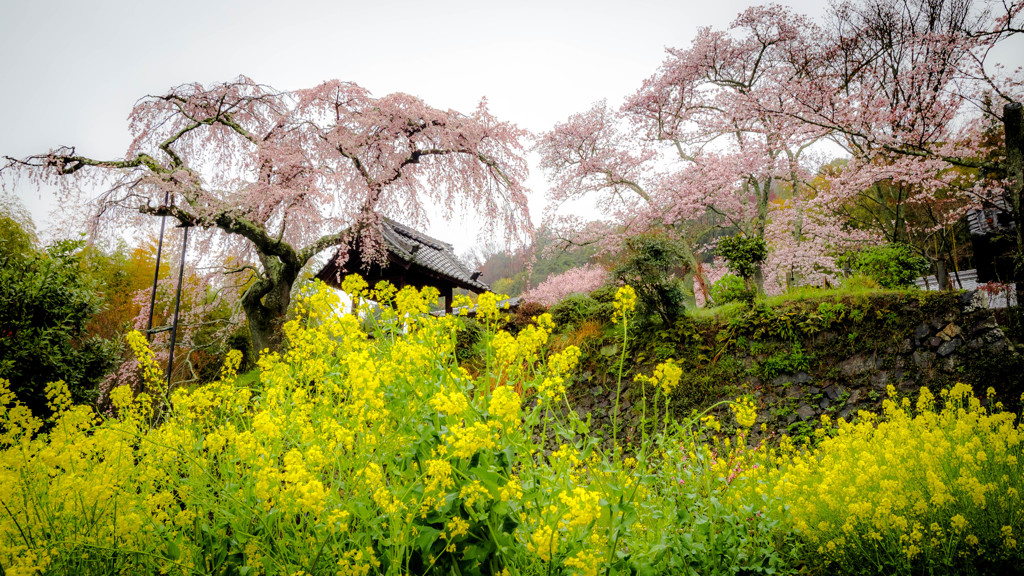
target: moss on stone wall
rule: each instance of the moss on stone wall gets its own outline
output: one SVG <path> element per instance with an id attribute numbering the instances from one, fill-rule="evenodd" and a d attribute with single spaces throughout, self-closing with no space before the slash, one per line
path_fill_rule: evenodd
<path id="1" fill-rule="evenodd" d="M 1024 387 L 1024 361 L 990 310 L 980 307 L 974 293 L 932 292 L 889 292 L 872 294 L 809 298 L 771 306 L 761 303 L 728 316 L 683 317 L 672 326 L 642 326 L 635 330 L 627 354 L 620 419 L 628 438 L 629 430 L 639 425 L 641 391 L 632 376 L 650 373 L 657 363 L 673 357 L 685 371 L 669 407 L 677 420 L 721 400 L 750 394 L 759 403 L 759 423 L 774 434 L 810 434 L 822 414 L 850 419 L 860 410 L 878 410 L 889 385 L 906 394 L 925 386 L 935 391 L 958 382 L 972 384 L 979 393 L 994 387 L 997 399 L 1012 408 L 1018 407 Z M 614 326 L 606 324 L 597 329 L 587 347 L 582 373 L 571 388 L 571 402 L 579 412 L 592 414 L 595 431 L 609 426 L 614 403 L 620 336 Z M 562 334 L 562 339 L 573 339 L 575 328 Z"/>

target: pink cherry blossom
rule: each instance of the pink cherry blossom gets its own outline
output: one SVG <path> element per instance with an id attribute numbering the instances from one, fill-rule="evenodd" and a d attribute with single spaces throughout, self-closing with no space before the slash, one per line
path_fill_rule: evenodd
<path id="1" fill-rule="evenodd" d="M 537 302 L 546 306 L 552 306 L 565 297 L 572 294 L 586 294 L 603 286 L 609 281 L 610 277 L 606 270 L 596 265 L 588 264 L 550 277 L 536 287 L 521 295 L 524 301 Z"/>
<path id="2" fill-rule="evenodd" d="M 383 258 L 378 222 L 385 215 L 417 227 L 425 223 L 428 207 L 447 216 L 469 210 L 480 214 L 487 228 L 514 242 L 532 231 L 524 186 L 527 170 L 522 144 L 526 132 L 491 115 L 484 101 L 470 114 L 434 109 L 412 95 L 396 94 L 376 97 L 354 83 L 331 81 L 305 90 L 279 91 L 243 77 L 212 85 L 188 84 L 173 88 L 165 95 L 144 97 L 133 109 L 129 118 L 133 139 L 123 160 L 95 160 L 66 147 L 22 160 L 8 159 L 8 167 L 62 187 L 70 199 L 79 190 L 102 189 L 98 196 L 85 198 L 84 224 L 96 235 L 120 235 L 127 229 L 152 228 L 154 215 L 165 215 L 194 228 L 190 254 L 202 255 L 202 266 L 233 272 L 241 279 L 220 284 L 245 288 L 237 295 L 246 313 L 256 349 L 276 348 L 291 289 L 304 267 L 317 254 L 341 244 L 358 245 L 368 255 Z"/>

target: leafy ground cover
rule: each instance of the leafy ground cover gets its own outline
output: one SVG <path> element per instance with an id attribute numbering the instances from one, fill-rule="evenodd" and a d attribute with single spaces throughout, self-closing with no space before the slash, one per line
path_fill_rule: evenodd
<path id="1" fill-rule="evenodd" d="M 233 354 L 216 383 L 168 393 L 141 335 L 129 340 L 146 370 L 147 390 L 134 396 L 126 387 L 114 391 L 112 415 L 72 404 L 65 385 L 55 382 L 46 389 L 53 414 L 43 421 L 15 402 L 6 381 L 0 387 L 0 559 L 4 575 L 55 574 L 527 574 L 1006 573 L 1021 570 L 1021 425 L 1017 416 L 959 386 L 936 398 L 924 392 L 914 404 L 891 393 L 884 415 L 824 425 L 816 442 L 798 445 L 788 440 L 752 445 L 747 442 L 757 409 L 747 398 L 730 402 L 725 423 L 706 411 L 687 420 L 657 418 L 681 382 L 680 366 L 668 359 L 643 378 L 643 417 L 662 424 L 643 428 L 626 448 L 616 421 L 609 444 L 567 405 L 566 388 L 581 355 L 579 346 L 552 338 L 553 320 L 545 313 L 513 335 L 501 329 L 497 298 L 488 294 L 479 299 L 483 358 L 471 373 L 455 360 L 460 319 L 424 315 L 435 293 L 379 287 L 371 297 L 388 305 L 364 324 L 352 316 L 337 317 L 333 293 L 317 289 L 299 301 L 296 319 L 285 325 L 288 351 L 261 358 L 258 379 L 236 377 L 239 356 Z M 635 295 L 626 287 L 614 296 L 610 310 L 624 346 L 630 335 Z M 365 285 L 352 278 L 346 291 L 365 294 Z"/>

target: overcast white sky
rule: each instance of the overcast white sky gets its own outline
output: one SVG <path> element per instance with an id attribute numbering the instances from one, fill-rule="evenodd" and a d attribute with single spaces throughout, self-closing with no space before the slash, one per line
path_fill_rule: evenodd
<path id="1" fill-rule="evenodd" d="M 191 0 L 158 3 L 138 0 L 3 0 L 0 4 L 0 79 L 0 155 L 22 157 L 61 145 L 75 145 L 81 153 L 95 157 L 122 157 L 129 142 L 126 117 L 137 99 L 185 82 L 217 82 L 242 74 L 279 89 L 304 88 L 332 78 L 356 82 L 379 95 L 397 91 L 416 95 L 435 107 L 469 111 L 486 95 L 494 115 L 538 132 L 605 97 L 614 103 L 637 88 L 663 61 L 665 47 L 686 47 L 699 26 L 723 27 L 752 2 L 735 0 L 517 1 L 452 0 L 410 1 L 294 0 L 290 2 Z M 39 228 L 48 226 L 49 192 L 22 188 L 16 192 L 32 210 Z M 535 222 L 539 220 L 546 181 L 536 169 L 529 182 L 535 197 L 531 205 Z M 464 250 L 473 239 L 438 222 L 430 230 Z M 816 18 L 826 10 L 825 0 L 794 0 L 784 3 Z"/>

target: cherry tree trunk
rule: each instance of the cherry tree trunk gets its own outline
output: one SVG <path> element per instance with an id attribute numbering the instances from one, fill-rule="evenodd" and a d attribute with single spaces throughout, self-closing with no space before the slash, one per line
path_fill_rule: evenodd
<path id="1" fill-rule="evenodd" d="M 771 190 L 772 178 L 768 177 L 763 185 L 758 187 L 757 210 L 755 225 L 756 238 L 763 241 L 765 237 L 765 231 L 768 220 L 769 204 L 769 191 Z M 765 276 L 763 268 L 764 262 L 757 262 L 753 277 L 754 288 L 758 294 L 763 295 L 764 291 Z"/>
<path id="2" fill-rule="evenodd" d="M 1012 103 L 1004 106 L 1004 121 L 1007 164 L 1007 174 L 1010 184 L 1007 193 L 1015 226 L 1015 234 L 1017 246 L 1016 264 L 1014 268 L 1014 280 L 1018 302 L 1024 293 L 1024 270 L 1021 260 L 1024 255 L 1024 209 L 1022 195 L 1024 191 L 1024 133 L 1022 133 L 1022 103 Z"/>
<path id="3" fill-rule="evenodd" d="M 291 289 L 298 275 L 298 267 L 291 266 L 263 257 L 266 275 L 250 287 L 242 296 L 242 305 L 247 317 L 253 350 L 260 355 L 266 350 L 273 352 L 281 351 L 284 344 L 282 328 L 290 299 Z"/>
<path id="4" fill-rule="evenodd" d="M 941 258 L 936 258 L 934 262 L 936 273 L 936 278 L 939 290 L 947 291 L 951 290 L 951 286 L 948 273 L 946 260 Z"/>

